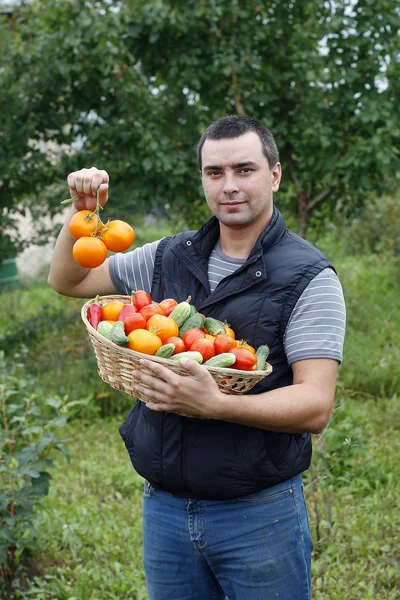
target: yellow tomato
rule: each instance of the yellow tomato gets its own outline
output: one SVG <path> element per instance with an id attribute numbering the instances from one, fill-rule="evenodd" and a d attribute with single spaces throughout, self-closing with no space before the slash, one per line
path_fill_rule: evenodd
<path id="1" fill-rule="evenodd" d="M 244 348 L 248 348 L 246 349 L 250 350 L 255 356 L 256 352 L 255 348 L 248 344 L 246 340 L 237 340 L 236 343 L 237 347 Z"/>
<path id="2" fill-rule="evenodd" d="M 205 338 L 212 342 L 214 344 L 216 336 L 214 336 L 210 334 L 206 333 L 205 336 Z"/>
<path id="3" fill-rule="evenodd" d="M 225 324 L 224 325 L 226 331 L 226 335 L 230 336 L 233 339 L 235 339 L 235 333 L 232 328 Z"/>
<path id="4" fill-rule="evenodd" d="M 156 314 L 151 316 L 147 322 L 147 329 L 151 331 L 157 335 L 164 343 L 167 338 L 175 336 L 179 336 L 179 328 L 176 322 L 172 319 L 166 316 L 160 314 Z"/>
<path id="5" fill-rule="evenodd" d="M 135 351 L 150 355 L 154 355 L 156 352 L 163 344 L 160 338 L 156 334 L 152 333 L 145 329 L 135 329 L 128 334 L 128 348 L 129 348 Z"/>
<path id="6" fill-rule="evenodd" d="M 119 318 L 119 314 L 126 304 L 120 301 L 111 301 L 102 306 L 102 310 L 103 320 L 108 320 L 117 321 Z"/>

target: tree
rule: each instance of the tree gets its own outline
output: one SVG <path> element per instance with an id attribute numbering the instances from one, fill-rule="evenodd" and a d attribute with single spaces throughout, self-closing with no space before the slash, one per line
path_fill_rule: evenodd
<path id="1" fill-rule="evenodd" d="M 310 217 L 318 212 L 324 202 L 332 208 L 342 206 L 349 212 L 369 196 L 393 192 L 398 182 L 400 121 L 397 107 L 399 99 L 400 13 L 398 2 L 388 0 L 328 3 L 315 1 L 262 2 L 255 0 L 245 2 L 220 0 L 216 2 L 186 2 L 184 8 L 180 2 L 141 2 L 141 10 L 136 12 L 137 24 L 132 34 L 132 47 L 142 61 L 144 71 L 155 75 L 159 84 L 168 86 L 170 96 L 178 97 L 183 92 L 193 105 L 187 118 L 188 124 L 194 121 L 196 134 L 210 121 L 227 113 L 247 114 L 259 118 L 275 133 L 285 173 L 282 196 L 290 203 L 297 200 L 298 227 L 300 234 L 305 236 Z"/>
<path id="2" fill-rule="evenodd" d="M 65 175 L 70 169 L 94 165 L 109 169 L 112 178 L 113 216 L 130 206 L 139 211 L 157 208 L 195 227 L 208 215 L 202 196 L 195 156 L 196 145 L 203 129 L 214 119 L 227 114 L 248 114 L 261 120 L 275 133 L 284 170 L 283 185 L 276 202 L 297 216 L 299 232 L 305 237 L 310 220 L 315 222 L 339 208 L 349 213 L 373 196 L 394 192 L 399 171 L 399 36 L 400 14 L 397 0 L 341 0 L 331 3 L 320 0 L 265 1 L 247 0 L 189 0 L 182 2 L 159 0 L 122 0 L 114 5 L 106 0 L 93 0 L 91 4 L 58 0 L 35 0 L 2 24 L 3 54 L 0 60 L 0 119 L 2 142 L 0 152 L 0 204 L 10 213 L 23 198 L 26 205 L 55 212 L 65 191 Z M 49 156 L 49 142 L 72 151 Z"/>

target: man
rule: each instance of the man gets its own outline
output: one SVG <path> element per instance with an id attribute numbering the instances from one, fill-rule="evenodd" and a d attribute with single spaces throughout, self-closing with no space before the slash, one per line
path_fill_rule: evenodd
<path id="1" fill-rule="evenodd" d="M 216 121 L 204 132 L 197 150 L 204 195 L 214 216 L 197 232 L 187 232 L 149 244 L 126 254 L 115 255 L 97 269 L 85 270 L 74 263 L 71 253 L 73 242 L 66 225 L 57 241 L 48 282 L 59 293 L 81 297 L 118 293 L 129 294 L 132 289 L 146 289 L 156 302 L 171 296 L 180 302 L 190 296 L 199 312 L 229 322 L 237 336 L 257 347 L 268 343 L 273 371 L 248 394 L 241 396 L 223 394 L 205 368 L 191 360 L 181 361 L 190 376 L 184 377 L 148 360 L 142 361 L 152 374 L 133 373 L 138 387 L 154 400 L 146 404 L 137 402 L 120 430 L 135 469 L 146 479 L 143 510 L 144 567 L 151 600 L 265 599 L 306 600 L 311 597 L 311 541 L 300 474 L 309 467 L 311 456 L 311 433 L 318 433 L 327 425 L 333 406 L 338 364 L 342 359 L 345 313 L 342 290 L 332 266 L 320 251 L 286 229 L 281 213 L 273 206 L 273 193 L 279 190 L 281 167 L 277 148 L 271 133 L 254 118 L 231 116 Z M 94 208 L 96 189 L 100 186 L 102 204 L 107 201 L 108 173 L 92 168 L 69 174 L 70 195 L 82 195 L 74 209 Z M 179 416 L 181 412 L 194 418 Z"/>

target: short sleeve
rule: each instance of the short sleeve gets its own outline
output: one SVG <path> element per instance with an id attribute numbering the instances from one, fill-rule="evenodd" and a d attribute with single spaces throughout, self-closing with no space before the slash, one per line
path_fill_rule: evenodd
<path id="1" fill-rule="evenodd" d="M 160 240 L 154 242 L 146 244 L 130 252 L 124 253 L 118 253 L 110 257 L 109 264 L 110 276 L 114 286 L 119 293 L 123 295 L 130 295 L 133 290 L 143 290 L 150 293 L 152 284 L 155 256 Z"/>
<path id="2" fill-rule="evenodd" d="M 284 336 L 284 347 L 289 365 L 300 360 L 315 358 L 331 358 L 341 362 L 343 355 L 343 349 L 346 321 L 346 311 L 342 287 L 338 278 L 334 271 L 328 268 L 319 273 L 308 285 L 298 300 L 291 314 Z"/>

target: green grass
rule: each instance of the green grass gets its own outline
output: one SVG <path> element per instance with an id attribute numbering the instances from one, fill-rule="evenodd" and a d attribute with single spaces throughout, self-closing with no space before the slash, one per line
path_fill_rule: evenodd
<path id="1" fill-rule="evenodd" d="M 17 597 L 41 599 L 73 600 L 72 598 L 86 600 L 141 600 L 147 597 L 141 559 L 141 508 L 142 480 L 131 467 L 128 455 L 118 432 L 119 420 L 112 419 L 91 424 L 76 423 L 66 433 L 71 437 L 70 450 L 72 455 L 70 464 L 61 458 L 45 506 L 45 511 L 39 519 L 39 526 L 42 550 L 32 560 L 28 590 L 17 593 Z"/>
<path id="2" fill-rule="evenodd" d="M 313 571 L 314 575 L 314 597 L 323 600 L 366 600 L 380 598 L 391 600 L 397 598 L 400 585 L 400 575 L 398 567 L 400 559 L 400 514 L 398 510 L 398 501 L 400 490 L 400 466 L 397 458 L 400 451 L 400 398 L 394 395 L 391 399 L 366 400 L 359 396 L 339 396 L 331 424 L 320 439 L 316 439 L 313 466 L 313 477 L 321 477 L 315 484 L 307 489 L 310 519 L 315 547 Z M 307 485 L 311 484 L 311 473 L 306 476 Z M 317 522 L 320 526 L 317 536 Z"/>
<path id="3" fill-rule="evenodd" d="M 400 452 L 400 398 L 376 401 L 340 395 L 332 422 L 320 440 L 315 438 L 314 478 L 320 477 L 313 486 L 306 488 L 314 545 L 314 597 L 320 600 L 375 600 L 379 598 L 396 600 L 400 583 L 398 567 L 400 559 L 400 514 L 398 510 L 400 468 L 397 458 Z M 25 579 L 25 590 L 20 590 L 15 597 L 42 600 L 143 600 L 147 598 L 141 556 L 141 514 L 142 480 L 133 470 L 118 431 L 121 419 L 112 418 L 89 424 L 77 422 L 69 427 L 71 461 L 69 465 L 61 458 L 45 505 L 46 511 L 39 520 L 40 550 L 33 560 L 29 580 Z M 357 433 L 349 446 L 342 445 L 351 432 Z M 324 460 L 330 470 L 325 481 Z M 310 473 L 304 479 L 307 486 L 311 483 Z M 319 542 L 316 533 L 317 520 L 319 527 Z"/>
<path id="4" fill-rule="evenodd" d="M 340 379 L 344 386 L 361 391 L 376 397 L 393 395 L 400 387 L 400 288 L 399 265 L 397 261 L 384 261 L 378 256 L 350 257 L 341 261 L 338 270 L 345 296 L 347 315 L 347 329 L 345 342 L 343 367 L 341 369 Z"/>

